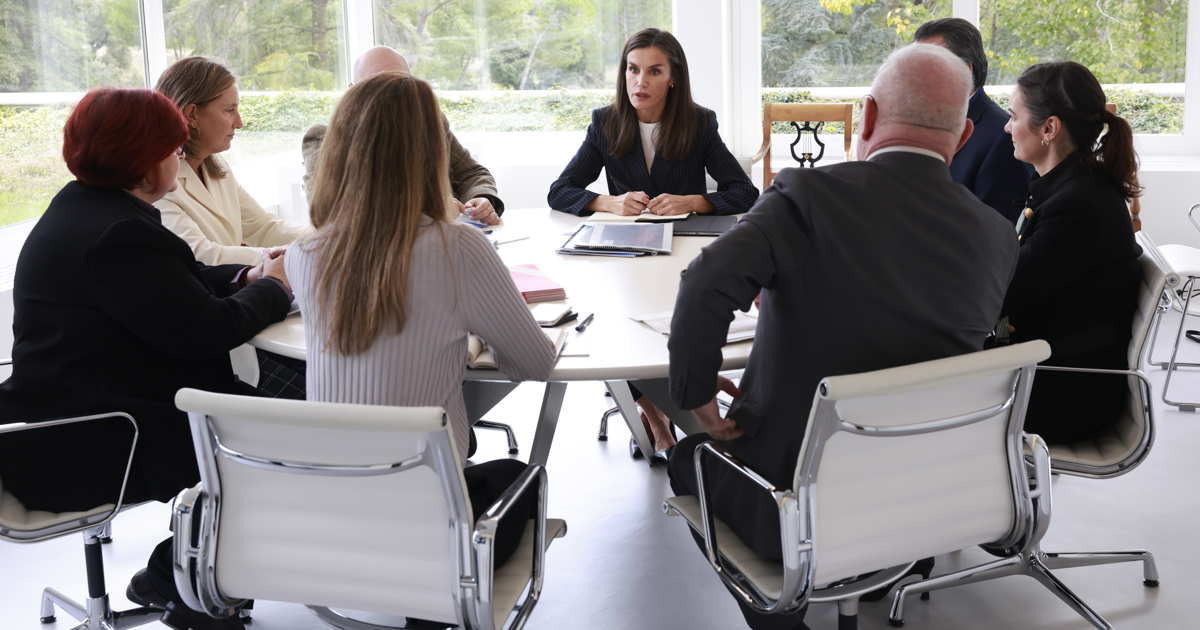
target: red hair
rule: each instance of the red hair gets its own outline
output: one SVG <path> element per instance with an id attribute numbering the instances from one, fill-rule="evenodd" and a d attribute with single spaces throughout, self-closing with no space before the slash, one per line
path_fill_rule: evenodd
<path id="1" fill-rule="evenodd" d="M 63 157 L 69 169 L 81 183 L 95 186 L 125 189 L 133 189 L 154 166 L 176 151 L 188 138 L 188 128 L 185 118 L 170 99 L 152 90 L 100 88 L 88 92 L 73 110 L 64 127 Z"/>

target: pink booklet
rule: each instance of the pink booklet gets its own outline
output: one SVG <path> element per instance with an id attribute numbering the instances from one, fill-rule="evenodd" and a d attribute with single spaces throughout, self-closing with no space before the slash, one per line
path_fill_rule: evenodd
<path id="1" fill-rule="evenodd" d="M 530 304 L 534 303 L 566 299 L 565 289 L 546 275 L 534 265 L 529 264 L 525 265 L 518 265 L 510 268 L 510 274 L 517 288 L 526 302 Z"/>

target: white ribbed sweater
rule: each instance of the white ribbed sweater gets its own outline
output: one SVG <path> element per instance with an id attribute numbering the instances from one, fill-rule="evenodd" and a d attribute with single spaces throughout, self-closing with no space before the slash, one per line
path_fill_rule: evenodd
<path id="1" fill-rule="evenodd" d="M 285 258 L 285 270 L 303 314 L 307 349 L 307 399 L 319 401 L 406 406 L 443 406 L 449 417 L 452 437 L 464 461 L 468 444 L 468 427 L 462 392 L 468 333 L 478 334 L 491 346 L 501 371 L 513 380 L 546 380 L 556 360 L 553 345 L 536 324 L 494 248 L 478 230 L 469 226 L 445 223 L 435 226 L 425 218 L 414 244 L 406 304 L 408 319 L 402 331 L 382 333 L 364 353 L 347 357 L 330 350 L 324 342 L 325 310 L 315 297 L 316 264 L 320 256 L 320 232 L 290 247 Z"/>

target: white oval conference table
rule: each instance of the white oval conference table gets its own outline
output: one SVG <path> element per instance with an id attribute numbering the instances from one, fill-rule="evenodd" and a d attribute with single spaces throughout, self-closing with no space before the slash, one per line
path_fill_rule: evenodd
<path id="1" fill-rule="evenodd" d="M 503 214 L 504 224 L 492 233 L 502 259 L 509 266 L 533 264 L 565 288 L 568 302 L 580 318 L 563 326 L 572 328 L 562 354 L 547 381 L 529 461 L 545 465 L 568 381 L 604 381 L 643 453 L 652 452 L 652 445 L 642 425 L 627 382 L 632 381 L 683 428 L 696 427 L 690 413 L 679 410 L 669 399 L 666 386 L 669 362 L 667 337 L 630 318 L 673 309 L 681 272 L 713 237 L 674 236 L 671 254 L 628 258 L 563 255 L 555 251 L 585 219 L 549 209 L 512 209 Z M 516 386 L 499 371 L 467 369 L 464 393 L 472 422 L 480 418 Z M 301 315 L 295 314 L 263 331 L 250 342 L 254 347 L 297 359 L 305 360 L 305 340 Z M 750 353 L 751 341 L 725 345 L 723 371 L 743 368 Z M 573 327 L 591 312 L 595 318 L 582 334 L 576 332 Z"/>

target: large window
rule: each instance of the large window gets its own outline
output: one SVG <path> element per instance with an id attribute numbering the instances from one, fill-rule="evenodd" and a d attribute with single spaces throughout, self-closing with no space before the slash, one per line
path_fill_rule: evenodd
<path id="1" fill-rule="evenodd" d="M 859 86 L 869 85 L 876 69 L 892 50 L 909 42 L 916 27 L 925 21 L 951 15 L 951 0 L 763 0 L 762 55 L 762 86 L 770 88 L 809 88 Z"/>
<path id="2" fill-rule="evenodd" d="M 1061 0 L 1054 2 L 1039 0 L 980 0 L 980 26 L 989 59 L 989 84 L 1012 85 L 1023 70 L 1034 63 L 1058 60 L 1072 60 L 1087 66 L 1105 86 L 1109 100 L 1117 105 L 1118 113 L 1130 120 L 1137 134 L 1182 133 L 1183 122 L 1187 21 L 1187 0 Z"/>
<path id="3" fill-rule="evenodd" d="M 1179 134 L 1183 127 L 1188 0 L 981 0 L 975 5 L 989 63 L 988 92 L 1004 106 L 1016 77 L 1029 65 L 1044 61 L 1073 60 L 1088 66 L 1103 84 L 1110 99 L 1139 134 Z M 896 47 L 909 43 L 917 27 L 926 20 L 953 15 L 951 0 L 762 0 L 762 72 L 763 100 L 770 102 L 850 101 L 865 92 L 879 63 Z"/>
<path id="4" fill-rule="evenodd" d="M 42 93 L 40 97 L 4 99 L 7 104 L 0 105 L 0 192 L 0 227 L 35 217 L 43 211 L 52 195 L 72 178 L 61 158 L 62 124 L 80 93 L 95 85 L 141 87 L 145 80 L 137 0 L 25 0 L 0 2 L 0 93 Z"/>
<path id="5" fill-rule="evenodd" d="M 328 122 L 338 92 L 348 83 L 342 1 L 276 0 L 268 3 L 249 0 L 165 0 L 163 5 L 168 64 L 191 55 L 213 56 L 224 60 L 238 77 L 243 126 L 229 151 L 222 155 L 243 187 L 262 205 L 291 208 L 302 194 L 298 186 L 301 171 L 300 144 L 304 131 L 313 124 Z"/>

